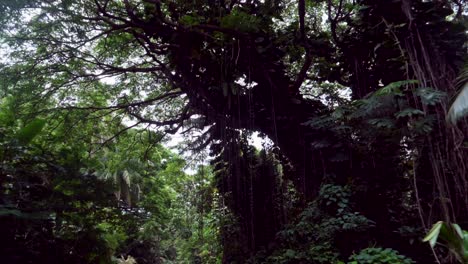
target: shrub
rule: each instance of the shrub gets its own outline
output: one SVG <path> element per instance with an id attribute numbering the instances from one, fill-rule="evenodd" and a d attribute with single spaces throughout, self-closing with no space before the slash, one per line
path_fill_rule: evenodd
<path id="1" fill-rule="evenodd" d="M 368 248 L 361 250 L 357 255 L 351 255 L 349 264 L 410 264 L 415 262 L 408 258 L 400 254 L 395 250 L 388 248 L 382 249 L 384 248 Z"/>

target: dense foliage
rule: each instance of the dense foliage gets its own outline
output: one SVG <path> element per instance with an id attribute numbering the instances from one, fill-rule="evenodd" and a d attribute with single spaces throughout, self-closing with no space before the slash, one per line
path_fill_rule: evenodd
<path id="1" fill-rule="evenodd" d="M 0 234 L 6 243 L 0 249 L 5 263 L 129 263 L 450 263 L 456 260 L 443 248 L 425 245 L 421 239 L 436 221 L 456 222 L 466 230 L 468 223 L 468 124 L 464 112 L 467 75 L 467 3 L 457 0 L 316 0 L 281 1 L 237 0 L 13 0 L 0 3 L 0 110 Z M 169 133 L 186 139 L 175 147 L 186 153 L 181 157 L 166 148 Z M 255 133 L 264 139 L 261 151 L 250 144 Z M 195 164 L 188 175 L 186 159 Z"/>
<path id="2" fill-rule="evenodd" d="M 2 113 L 0 120 L 2 130 L 0 174 L 2 178 L 2 187 L 0 209 L 1 230 L 3 245 L 1 249 L 4 263 L 37 263 L 38 259 L 43 263 L 111 263 L 120 255 L 130 255 L 139 263 L 166 263 L 170 261 L 187 261 L 201 256 L 203 263 L 216 263 L 220 253 L 213 221 L 217 220 L 214 208 L 209 203 L 215 203 L 207 198 L 218 195 L 210 184 L 211 173 L 208 168 L 202 168 L 193 176 L 184 173 L 185 162 L 157 143 L 161 136 L 154 132 L 134 129 L 121 134 L 104 145 L 97 144 L 95 148 L 85 143 L 101 139 L 105 135 L 98 132 L 100 124 L 86 124 L 73 129 L 79 120 L 72 116 L 54 117 L 63 119 L 34 119 L 30 121 L 21 118 L 9 119 L 15 115 L 11 108 L 13 98 L 7 98 L 1 103 Z M 200 227 L 204 222 L 210 230 L 209 234 L 197 233 Z M 201 176 L 207 179 L 204 184 L 199 185 Z M 208 207 L 201 212 L 199 206 Z"/>

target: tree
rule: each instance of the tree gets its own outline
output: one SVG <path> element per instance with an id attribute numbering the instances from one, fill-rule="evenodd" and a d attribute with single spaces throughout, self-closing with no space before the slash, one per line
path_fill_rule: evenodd
<path id="1" fill-rule="evenodd" d="M 466 61 L 466 4 L 459 1 L 397 1 L 385 2 L 374 0 L 350 1 L 341 0 L 317 1 L 164 1 L 58 0 L 54 1 L 13 1 L 1 6 L 4 24 L 1 37 L 9 56 L 1 72 L 6 81 L 1 85 L 6 94 L 25 94 L 18 103 L 46 113 L 52 109 L 76 113 L 80 112 L 107 117 L 110 123 L 117 119 L 114 134 L 145 124 L 166 133 L 185 132 L 206 128 L 193 147 L 200 150 L 213 142 L 213 155 L 227 155 L 227 162 L 241 166 L 233 152 L 237 154 L 242 132 L 259 131 L 270 138 L 279 150 L 286 178 L 290 179 L 303 196 L 304 203 L 315 198 L 325 176 L 333 174 L 342 185 L 349 179 L 377 187 L 366 189 L 370 199 L 363 199 L 362 210 L 377 219 L 383 229 L 377 236 L 381 238 L 391 233 L 386 224 L 392 214 L 391 208 L 417 206 L 422 227 L 427 228 L 433 220 L 464 218 L 468 209 L 466 171 L 467 153 L 463 146 L 467 129 L 466 118 L 456 127 L 445 124 L 448 100 L 456 91 L 454 82 Z M 262 235 L 269 238 L 253 249 L 267 245 L 278 226 Z M 241 207 L 236 216 L 246 216 L 242 198 L 232 208 Z M 351 91 L 351 102 L 342 96 L 345 90 Z M 402 194 L 406 194 L 416 202 L 408 204 Z M 121 128 L 123 117 L 130 125 Z M 248 182 L 240 173 L 238 182 Z"/>
<path id="2" fill-rule="evenodd" d="M 160 136 L 153 131 L 130 129 L 115 136 L 109 126 L 105 132 L 101 127 L 107 123 L 79 123 L 81 114 L 54 115 L 55 119 L 27 119 L 15 111 L 16 97 L 10 96 L 0 102 L 0 124 L 1 128 L 0 151 L 0 232 L 5 243 L 1 250 L 4 263 L 50 262 L 85 263 L 112 263 L 116 255 L 125 255 L 125 259 L 136 259 L 140 263 L 161 263 L 164 258 L 169 258 L 167 241 L 171 231 L 167 222 L 177 216 L 169 208 L 177 203 L 177 196 L 167 190 L 178 182 L 173 179 L 183 175 L 184 161 L 158 144 Z M 91 143 L 110 137 L 105 145 Z"/>

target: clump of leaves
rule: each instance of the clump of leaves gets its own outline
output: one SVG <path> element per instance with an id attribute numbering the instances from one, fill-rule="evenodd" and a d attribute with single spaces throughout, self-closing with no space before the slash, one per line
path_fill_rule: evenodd
<path id="1" fill-rule="evenodd" d="M 310 203 L 298 217 L 296 222 L 277 233 L 277 241 L 280 246 L 267 257 L 261 260 L 256 259 L 253 263 L 294 263 L 298 262 L 315 263 L 340 263 L 340 256 L 339 251 L 335 243 L 337 237 L 345 233 L 358 234 L 372 227 L 373 222 L 358 212 L 353 211 L 352 196 L 352 190 L 350 186 L 342 186 L 330 183 L 327 183 L 322 185 L 317 199 Z"/>
<path id="2" fill-rule="evenodd" d="M 434 248 L 437 242 L 438 242 L 445 246 L 456 256 L 457 260 L 461 263 L 468 263 L 468 232 L 462 229 L 458 224 L 451 223 L 447 223 L 440 221 L 435 224 L 426 236 L 423 241 L 429 243 L 432 248 Z"/>
<path id="3" fill-rule="evenodd" d="M 238 30 L 246 32 L 255 32 L 259 30 L 259 26 L 260 20 L 259 18 L 238 9 L 234 9 L 230 14 L 226 16 L 221 19 L 221 26 L 225 28 L 229 28 Z"/>
<path id="4" fill-rule="evenodd" d="M 361 251 L 357 254 L 351 256 L 349 264 L 410 264 L 415 262 L 408 258 L 400 254 L 395 250 L 388 248 L 382 249 L 384 248 L 366 248 Z"/>
<path id="5" fill-rule="evenodd" d="M 179 21 L 181 23 L 184 25 L 188 26 L 192 26 L 199 25 L 200 23 L 203 19 L 202 17 L 195 15 L 185 15 L 181 17 Z"/>

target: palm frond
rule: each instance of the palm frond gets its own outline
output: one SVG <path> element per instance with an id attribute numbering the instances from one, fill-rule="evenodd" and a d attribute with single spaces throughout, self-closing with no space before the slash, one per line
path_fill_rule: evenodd
<path id="1" fill-rule="evenodd" d="M 455 100 L 452 104 L 449 110 L 447 115 L 447 119 L 450 123 L 454 124 L 458 123 L 456 122 L 468 113 L 468 82 L 466 82 Z"/>

